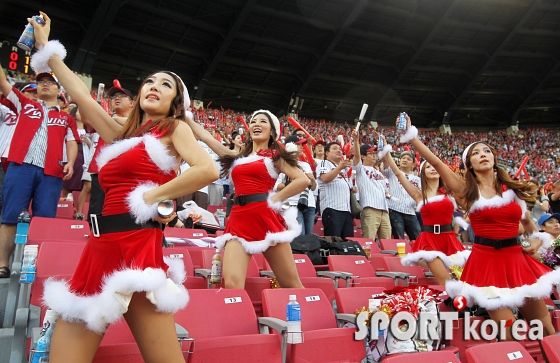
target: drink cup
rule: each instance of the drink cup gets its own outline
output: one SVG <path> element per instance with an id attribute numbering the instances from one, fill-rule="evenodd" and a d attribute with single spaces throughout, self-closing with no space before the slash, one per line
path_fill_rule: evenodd
<path id="1" fill-rule="evenodd" d="M 402 257 L 405 256 L 406 252 L 406 243 L 404 242 L 399 242 L 395 245 L 397 245 L 397 248 L 398 256 Z"/>

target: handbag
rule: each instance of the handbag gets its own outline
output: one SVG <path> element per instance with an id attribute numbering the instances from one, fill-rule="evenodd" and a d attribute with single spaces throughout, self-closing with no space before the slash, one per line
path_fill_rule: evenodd
<path id="1" fill-rule="evenodd" d="M 304 254 L 308 256 L 311 261 L 314 265 L 322 265 L 324 262 L 320 252 L 321 244 L 318 236 L 312 234 L 308 235 L 304 235 L 296 237 L 290 244 L 293 254 Z"/>
<path id="2" fill-rule="evenodd" d="M 359 243 L 355 241 L 349 240 L 343 241 L 340 237 L 336 236 L 324 236 L 324 242 L 322 242 L 322 248 L 328 250 L 329 255 L 357 255 L 367 257 L 365 252 Z"/>
<path id="3" fill-rule="evenodd" d="M 358 219 L 359 219 L 362 212 L 362 208 L 357 199 L 356 198 L 355 194 L 350 190 L 350 204 L 351 214 L 353 218 Z"/>

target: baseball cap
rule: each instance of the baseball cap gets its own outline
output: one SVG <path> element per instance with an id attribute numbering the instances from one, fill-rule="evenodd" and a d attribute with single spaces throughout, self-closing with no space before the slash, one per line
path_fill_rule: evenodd
<path id="1" fill-rule="evenodd" d="M 375 151 L 377 148 L 368 144 L 362 144 L 360 148 L 360 155 L 364 156 L 369 152 Z"/>
<path id="2" fill-rule="evenodd" d="M 208 123 L 205 123 L 204 125 L 204 129 L 212 128 L 212 129 L 216 130 L 216 125 Z"/>
<path id="3" fill-rule="evenodd" d="M 297 135 L 290 135 L 285 139 L 285 143 L 293 143 L 297 145 L 298 144 L 304 144 L 307 140 L 304 138 L 300 137 Z"/>
<path id="4" fill-rule="evenodd" d="M 128 90 L 123 88 L 117 87 L 112 87 L 107 91 L 107 95 L 110 97 L 111 97 L 115 94 L 120 92 L 126 94 L 129 98 L 133 99 L 132 93 Z"/>
<path id="5" fill-rule="evenodd" d="M 48 77 L 55 81 L 59 89 L 61 86 L 57 78 L 54 74 L 47 72 L 42 72 L 44 73 L 40 73 L 35 76 L 36 81 L 39 82 L 39 80 L 43 78 Z"/>
<path id="6" fill-rule="evenodd" d="M 413 152 L 408 151 L 404 151 L 402 152 L 401 152 L 400 156 L 402 159 L 402 156 L 407 155 L 413 159 L 414 160 L 415 158 L 413 154 L 411 153 Z"/>
<path id="7" fill-rule="evenodd" d="M 560 213 L 548 214 L 550 213 L 544 213 L 538 220 L 538 226 L 542 226 L 543 225 L 551 218 L 556 218 L 560 223 Z"/>
<path id="8" fill-rule="evenodd" d="M 37 89 L 37 87 L 35 83 L 30 83 L 26 85 L 21 89 L 22 94 L 24 92 L 29 92 L 36 91 Z"/>

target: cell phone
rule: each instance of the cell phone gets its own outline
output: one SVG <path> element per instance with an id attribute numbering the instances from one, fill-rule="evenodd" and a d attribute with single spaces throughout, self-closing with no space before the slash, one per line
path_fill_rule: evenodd
<path id="1" fill-rule="evenodd" d="M 103 96 L 105 85 L 103 83 L 99 83 L 98 87 L 97 98 L 97 102 L 100 104 Z"/>

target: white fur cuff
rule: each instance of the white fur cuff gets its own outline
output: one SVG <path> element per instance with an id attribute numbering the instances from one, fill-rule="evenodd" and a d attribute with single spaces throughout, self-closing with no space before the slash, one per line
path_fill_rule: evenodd
<path id="1" fill-rule="evenodd" d="M 280 201 L 273 202 L 271 198 L 277 193 L 271 192 L 270 191 L 267 200 L 267 201 L 269 208 L 278 212 L 282 212 L 283 211 L 282 206 L 283 203 Z"/>
<path id="2" fill-rule="evenodd" d="M 462 217 L 456 216 L 458 217 L 454 217 L 454 223 L 458 225 L 465 230 L 467 230 L 469 226 L 469 225 Z"/>
<path id="3" fill-rule="evenodd" d="M 53 56 L 57 55 L 64 61 L 67 54 L 65 47 L 57 40 L 51 40 L 40 50 L 35 53 L 31 58 L 30 64 L 33 70 L 37 73 L 51 72 L 48 62 Z"/>
<path id="4" fill-rule="evenodd" d="M 134 189 L 130 192 L 126 199 L 127 204 L 131 215 L 135 218 L 135 222 L 139 224 L 144 223 L 158 216 L 157 208 L 158 202 L 151 205 L 146 204 L 144 200 L 143 195 L 147 192 L 152 190 L 159 186 L 159 185 L 152 182 L 148 182 L 146 183 L 140 184 Z"/>
<path id="5" fill-rule="evenodd" d="M 552 245 L 553 240 L 549 233 L 543 232 L 535 232 L 530 235 L 529 234 L 529 238 L 533 238 L 538 239 L 542 241 L 542 245 L 539 247 L 538 252 L 542 254 L 544 252 Z"/>
<path id="6" fill-rule="evenodd" d="M 382 159 L 389 153 L 393 151 L 392 145 L 388 145 L 390 144 L 386 145 L 385 145 L 381 151 L 379 151 L 378 155 L 378 159 Z"/>
<path id="7" fill-rule="evenodd" d="M 400 143 L 406 143 L 410 141 L 418 136 L 418 129 L 414 126 L 410 126 L 406 132 L 405 134 L 401 135 L 400 139 Z"/>
<path id="8" fill-rule="evenodd" d="M 185 113 L 185 115 L 187 118 L 194 119 L 194 117 L 193 112 L 186 110 Z"/>

